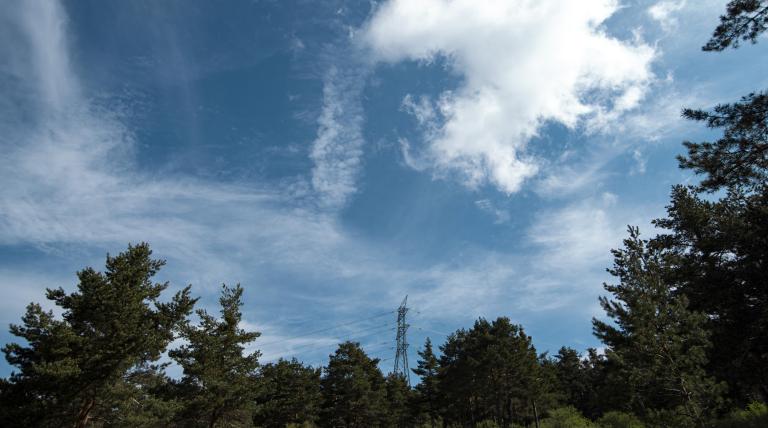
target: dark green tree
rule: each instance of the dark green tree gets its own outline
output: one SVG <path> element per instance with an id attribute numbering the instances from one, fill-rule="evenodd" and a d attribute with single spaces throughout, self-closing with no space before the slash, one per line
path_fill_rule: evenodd
<path id="1" fill-rule="evenodd" d="M 676 258 L 666 283 L 674 284 L 675 292 L 687 296 L 691 309 L 707 314 L 707 327 L 712 333 L 713 346 L 709 353 L 709 371 L 729 384 L 729 396 L 742 406 L 753 400 L 768 400 L 768 305 L 768 269 L 765 262 L 768 251 L 768 93 L 751 93 L 736 103 L 719 105 L 710 110 L 686 109 L 682 114 L 688 119 L 704 122 L 709 128 L 722 130 L 722 136 L 713 142 L 684 142 L 688 155 L 679 157 L 680 165 L 703 176 L 701 183 L 694 187 L 675 186 L 666 217 L 656 221 L 656 225 L 668 230 L 653 241 Z M 725 14 L 704 50 L 721 51 L 730 47 L 738 47 L 740 41 L 756 42 L 759 35 L 765 31 L 768 18 L 768 2 L 760 0 L 733 0 L 728 3 Z M 715 199 L 703 192 L 717 192 L 719 199 Z"/>
<path id="2" fill-rule="evenodd" d="M 13 425 L 26 421 L 31 425 L 56 426 L 69 423 L 77 427 L 85 427 L 92 419 L 111 412 L 114 403 L 108 402 L 115 388 L 120 386 L 131 369 L 158 359 L 174 336 L 174 331 L 192 310 L 195 300 L 190 298 L 189 286 L 178 292 L 169 303 L 160 301 L 160 296 L 169 283 L 153 283 L 152 278 L 166 262 L 152 259 L 149 245 L 141 243 L 114 257 L 107 255 L 105 272 L 98 272 L 90 267 L 78 272 L 79 283 L 75 292 L 67 293 L 61 288 L 47 290 L 47 298 L 64 311 L 60 320 L 37 304 L 29 305 L 20 325 L 11 325 L 11 333 L 23 339 L 25 344 L 10 343 L 2 349 L 9 363 L 17 368 L 3 387 L 18 405 L 12 410 L 19 419 Z"/>
<path id="3" fill-rule="evenodd" d="M 768 292 L 768 269 L 765 262 L 768 258 L 768 193 L 764 190 L 747 195 L 734 191 L 727 191 L 724 197 L 716 201 L 701 196 L 689 188 L 678 186 L 672 190 L 672 200 L 667 209 L 667 217 L 656 221 L 656 225 L 670 231 L 659 236 L 653 240 L 675 258 L 675 269 L 668 272 L 668 282 L 676 285 L 677 290 L 689 299 L 691 309 L 707 314 L 706 325 L 712 336 L 713 346 L 709 353 L 710 371 L 730 385 L 730 395 L 741 407 L 751 401 L 768 399 Z"/>
<path id="4" fill-rule="evenodd" d="M 726 14 L 720 17 L 720 23 L 715 29 L 712 37 L 702 49 L 706 51 L 721 51 L 731 47 L 737 49 L 741 41 L 748 41 L 755 43 L 759 35 L 766 30 L 768 23 L 768 2 L 761 0 L 731 0 L 726 7 Z"/>
<path id="5" fill-rule="evenodd" d="M 386 402 L 387 406 L 384 426 L 395 428 L 404 428 L 413 426 L 415 419 L 411 405 L 413 392 L 408 385 L 404 376 L 400 374 L 391 373 L 385 377 Z"/>
<path id="6" fill-rule="evenodd" d="M 255 425 L 270 428 L 282 428 L 289 424 L 314 423 L 318 421 L 321 402 L 320 380 L 321 370 L 306 366 L 294 358 L 290 360 L 280 359 L 278 362 L 262 366 L 260 372 L 260 380 L 259 395 L 256 401 L 257 405 L 254 416 Z"/>
<path id="7" fill-rule="evenodd" d="M 416 393 L 414 400 L 416 401 L 417 412 L 427 415 L 429 419 L 431 428 L 435 428 L 439 417 L 438 396 L 438 379 L 439 361 L 434 353 L 431 341 L 428 337 L 425 342 L 423 350 L 418 351 L 419 359 L 417 362 L 417 368 L 412 369 L 413 373 L 420 377 L 420 383 L 415 387 Z"/>
<path id="8" fill-rule="evenodd" d="M 109 400 L 111 407 L 103 412 L 102 417 L 105 425 L 130 428 L 139 427 L 152 427 L 171 426 L 177 413 L 182 407 L 181 401 L 175 396 L 171 381 L 164 372 L 165 365 L 149 365 L 145 364 L 130 371 L 121 383 L 117 384 L 110 392 Z"/>
<path id="9" fill-rule="evenodd" d="M 439 376 L 439 393 L 444 422 L 473 425 L 488 419 L 506 428 L 513 423 L 524 424 L 532 421 L 537 400 L 541 408 L 543 403 L 542 399 L 547 391 L 541 385 L 546 385 L 538 357 L 529 337 L 520 326 L 512 324 L 508 318 L 502 317 L 492 322 L 480 318 L 470 330 L 459 330 L 450 336 L 441 348 Z"/>
<path id="10" fill-rule="evenodd" d="M 749 193 L 763 191 L 768 179 L 768 124 L 768 95 L 761 92 L 747 95 L 738 103 L 718 105 L 711 111 L 688 109 L 683 109 L 683 116 L 687 119 L 704 122 L 710 128 L 723 130 L 722 137 L 714 142 L 683 142 L 688 152 L 687 156 L 678 156 L 681 168 L 691 169 L 697 173 L 706 175 L 697 189 L 711 192 L 724 188 L 743 193 Z"/>
<path id="11" fill-rule="evenodd" d="M 554 368 L 557 379 L 558 392 L 562 395 L 565 404 L 573 406 L 585 415 L 589 409 L 589 395 L 591 387 L 588 375 L 588 367 L 585 362 L 577 351 L 568 347 L 562 347 L 555 356 Z"/>
<path id="12" fill-rule="evenodd" d="M 247 426 L 251 423 L 252 409 L 257 392 L 257 374 L 259 351 L 244 353 L 245 347 L 260 336 L 259 332 L 246 331 L 240 327 L 242 317 L 241 308 L 243 288 L 238 284 L 234 288 L 223 285 L 219 301 L 221 306 L 221 319 L 219 320 L 202 309 L 195 311 L 200 321 L 196 327 L 189 322 L 181 326 L 181 336 L 187 343 L 179 348 L 169 352 L 169 356 L 183 368 L 183 376 L 178 385 L 179 394 L 184 401 L 184 408 L 177 420 L 185 426 Z"/>
<path id="13" fill-rule="evenodd" d="M 323 400 L 321 419 L 322 425 L 328 427 L 344 427 L 349 428 L 386 426 L 387 416 L 387 407 L 385 380 L 377 365 L 380 360 L 368 357 L 358 343 L 348 341 L 340 344 L 335 353 L 329 356 L 329 361 L 321 381 Z"/>
<path id="14" fill-rule="evenodd" d="M 612 251 L 614 255 L 614 267 L 608 271 L 620 280 L 616 285 L 605 284 L 605 289 L 613 295 L 613 300 L 601 296 L 600 303 L 612 323 L 593 319 L 594 332 L 607 346 L 607 357 L 618 366 L 631 390 L 631 405 L 635 412 L 648 418 L 658 414 L 668 418 L 679 414 L 694 426 L 704 426 L 708 414 L 717 409 L 719 395 L 723 387 L 707 376 L 703 368 L 707 362 L 706 352 L 710 346 L 709 335 L 705 328 L 706 315 L 688 310 L 688 298 L 674 292 L 664 281 L 668 261 L 661 250 L 640 239 L 638 229 L 630 226 L 628 238 L 624 240 L 624 248 Z"/>

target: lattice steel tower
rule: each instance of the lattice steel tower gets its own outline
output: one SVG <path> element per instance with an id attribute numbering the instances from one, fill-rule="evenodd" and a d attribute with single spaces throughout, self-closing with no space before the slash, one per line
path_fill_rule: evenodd
<path id="1" fill-rule="evenodd" d="M 396 355 L 394 365 L 394 374 L 400 373 L 406 381 L 410 388 L 410 372 L 408 364 L 407 350 L 408 346 L 406 335 L 409 325 L 406 321 L 406 315 L 409 309 L 407 306 L 407 295 L 402 302 L 398 309 L 396 347 Z"/>

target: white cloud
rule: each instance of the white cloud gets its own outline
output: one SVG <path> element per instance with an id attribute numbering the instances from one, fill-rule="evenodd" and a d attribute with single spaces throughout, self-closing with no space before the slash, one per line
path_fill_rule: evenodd
<path id="1" fill-rule="evenodd" d="M 647 159 L 643 155 L 641 151 L 637 149 L 633 151 L 632 156 L 635 162 L 635 167 L 634 165 L 630 172 L 633 176 L 635 174 L 643 175 L 646 171 L 646 167 Z"/>
<path id="2" fill-rule="evenodd" d="M 351 178 L 357 170 L 356 153 L 348 144 L 342 149 L 316 147 L 315 194 L 300 181 L 283 185 L 241 185 L 206 182 L 189 176 L 167 174 L 161 177 L 141 171 L 135 163 L 136 138 L 120 116 L 121 105 L 102 106 L 88 97 L 68 56 L 67 18 L 59 3 L 52 1 L 31 1 L 17 7 L 4 7 L 0 16 L 0 55 L 13 59 L 0 64 L 0 91 L 9 102 L 0 102 L 0 181 L 0 244 L 45 247 L 74 244 L 95 248 L 124 248 L 127 242 L 149 241 L 160 255 L 170 255 L 182 263 L 174 264 L 186 279 L 202 286 L 244 278 L 254 262 L 296 270 L 305 269 L 338 274 L 347 248 L 354 246 L 340 233 L 333 213 L 316 209 L 313 199 L 327 200 L 329 205 L 341 203 L 349 191 Z M 335 88 L 327 89 L 328 100 L 320 139 L 332 146 L 335 141 L 345 141 L 345 131 L 334 130 L 334 122 L 347 115 L 334 110 Z M 336 170 L 326 163 L 341 158 L 343 168 Z"/>
<path id="3" fill-rule="evenodd" d="M 437 174 L 457 173 L 468 186 L 476 186 L 489 182 L 508 193 L 517 192 L 525 181 L 539 171 L 539 161 L 526 154 L 526 145 L 546 121 L 554 121 L 573 128 L 582 120 L 606 112 L 625 111 L 637 105 L 653 77 L 649 67 L 655 55 L 652 48 L 638 41 L 624 42 L 608 36 L 600 25 L 618 9 L 618 2 L 610 0 L 598 0 L 585 2 L 539 1 L 488 2 L 431 0 L 421 1 L 394 0 L 381 5 L 364 30 L 363 39 L 378 60 L 388 62 L 407 60 L 429 61 L 439 56 L 445 58 L 451 68 L 463 77 L 463 84 L 453 92 L 447 91 L 431 103 L 407 97 L 404 104 L 425 127 L 426 148 L 422 156 L 430 160 Z"/>
<path id="4" fill-rule="evenodd" d="M 559 268 L 568 268 L 593 266 L 596 262 L 605 264 L 610 258 L 610 249 L 619 246 L 627 225 L 638 216 L 624 216 L 625 212 L 617 207 L 617 195 L 607 192 L 596 198 L 589 198 L 568 205 L 561 209 L 540 214 L 528 232 L 529 241 L 546 251 L 546 263 Z"/>
<path id="5" fill-rule="evenodd" d="M 502 224 L 508 222 L 510 219 L 510 215 L 509 211 L 498 208 L 491 200 L 487 199 L 483 199 L 475 201 L 475 205 L 483 211 L 493 216 L 495 224 Z"/>
<path id="6" fill-rule="evenodd" d="M 340 208 L 345 204 L 350 196 L 356 192 L 356 181 L 361 165 L 363 138 L 362 134 L 363 114 L 359 99 L 363 78 L 355 67 L 349 67 L 344 71 L 334 66 L 329 71 L 324 80 L 323 101 L 322 111 L 318 120 L 319 128 L 317 137 L 313 143 L 310 156 L 315 165 L 312 172 L 312 186 L 318 192 L 320 205 L 327 208 Z"/>
<path id="7" fill-rule="evenodd" d="M 686 5 L 686 0 L 663 0 L 651 6 L 648 10 L 648 15 L 659 23 L 659 24 L 665 32 L 670 32 L 676 29 L 679 25 L 677 17 L 675 15 L 683 9 Z"/>
<path id="8" fill-rule="evenodd" d="M 550 197 L 566 197 L 582 191 L 591 192 L 600 187 L 606 174 L 602 169 L 616 150 L 605 149 L 597 153 L 593 153 L 584 160 L 571 160 L 570 152 L 566 152 L 555 162 L 546 164 L 540 177 L 535 183 L 534 191 L 541 196 Z"/>

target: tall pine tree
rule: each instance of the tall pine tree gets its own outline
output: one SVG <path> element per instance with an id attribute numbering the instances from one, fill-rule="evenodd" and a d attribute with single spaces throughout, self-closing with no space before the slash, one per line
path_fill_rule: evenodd
<path id="1" fill-rule="evenodd" d="M 290 424 L 314 423 L 318 421 L 321 401 L 320 380 L 321 370 L 304 365 L 296 359 L 288 360 L 281 359 L 275 363 L 265 365 L 261 367 L 260 376 L 259 396 L 256 401 L 257 405 L 254 417 L 254 423 L 258 426 L 269 428 L 282 428 Z"/>
<path id="2" fill-rule="evenodd" d="M 152 278 L 164 264 L 163 260 L 152 259 L 149 245 L 141 243 L 114 257 L 107 255 L 105 272 L 87 268 L 78 273 L 77 291 L 70 293 L 61 288 L 47 290 L 47 298 L 64 311 L 60 320 L 37 304 L 29 305 L 20 325 L 11 325 L 11 333 L 23 339 L 25 344 L 10 343 L 3 348 L 7 361 L 17 368 L 3 388 L 3 395 L 11 396 L 13 403 L 5 416 L 16 420 L 11 424 L 57 425 L 70 420 L 75 427 L 84 427 L 97 415 L 109 415 L 115 403 L 109 401 L 115 387 L 120 387 L 131 369 L 158 359 L 174 336 L 173 332 L 192 310 L 195 300 L 190 298 L 188 286 L 176 294 L 170 302 L 161 302 L 160 295 L 170 284 L 152 282 Z"/>
<path id="3" fill-rule="evenodd" d="M 375 358 L 370 358 L 357 342 L 345 342 L 340 344 L 334 354 L 330 355 L 328 365 L 325 369 L 321 382 L 323 398 L 322 415 L 321 419 L 323 426 L 354 428 L 386 426 L 387 416 L 387 408 L 385 379 L 377 365 L 379 360 Z"/>
<path id="4" fill-rule="evenodd" d="M 435 428 L 439 417 L 438 396 L 438 377 L 439 361 L 434 353 L 431 341 L 428 337 L 425 341 L 423 350 L 418 351 L 419 359 L 417 362 L 417 368 L 412 369 L 413 373 L 420 377 L 420 383 L 415 387 L 416 393 L 417 407 L 419 412 L 427 415 L 429 419 L 430 427 Z"/>
<path id="5" fill-rule="evenodd" d="M 196 326 L 188 322 L 181 327 L 181 337 L 188 343 L 168 353 L 183 369 L 183 376 L 178 385 L 179 392 L 186 405 L 178 417 L 178 422 L 186 426 L 206 426 L 212 428 L 226 423 L 226 426 L 247 426 L 251 423 L 253 403 L 257 393 L 257 374 L 259 351 L 255 351 L 249 354 L 244 353 L 245 346 L 256 340 L 261 333 L 246 331 L 240 327 L 242 316 L 240 309 L 243 290 L 239 284 L 233 288 L 223 285 L 219 301 L 221 306 L 221 320 L 217 319 L 202 309 L 196 311 L 200 323 Z"/>
<path id="6" fill-rule="evenodd" d="M 656 415 L 667 418 L 682 416 L 682 421 L 697 426 L 704 426 L 707 414 L 716 409 L 722 387 L 706 375 L 704 368 L 706 361 L 706 352 L 710 345 L 708 334 L 704 327 L 706 318 L 703 314 L 688 310 L 688 301 L 684 295 L 677 295 L 664 281 L 667 262 L 663 253 L 640 238 L 638 229 L 631 226 L 623 249 L 614 250 L 614 267 L 608 271 L 620 281 L 614 285 L 606 284 L 605 289 L 610 292 L 615 300 L 600 297 L 600 304 L 614 323 L 593 319 L 595 333 L 607 346 L 607 355 L 618 367 L 631 390 L 631 406 L 635 412 L 649 418 Z"/>

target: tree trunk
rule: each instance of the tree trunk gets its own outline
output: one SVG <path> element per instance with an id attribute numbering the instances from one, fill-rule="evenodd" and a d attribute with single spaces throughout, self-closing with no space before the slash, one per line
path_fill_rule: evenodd
<path id="1" fill-rule="evenodd" d="M 95 404 L 95 398 L 88 398 L 81 406 L 76 418 L 74 426 L 76 428 L 85 428 L 89 421 L 90 417 L 90 413 L 93 408 Z"/>

